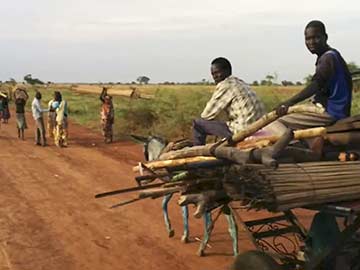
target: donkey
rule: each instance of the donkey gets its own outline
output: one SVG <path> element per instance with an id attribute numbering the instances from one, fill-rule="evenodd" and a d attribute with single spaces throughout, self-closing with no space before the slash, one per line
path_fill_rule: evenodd
<path id="1" fill-rule="evenodd" d="M 162 138 L 155 136 L 144 137 L 135 135 L 131 135 L 131 137 L 138 141 L 142 142 L 144 145 L 144 152 L 145 160 L 148 161 L 156 160 L 160 156 L 162 152 L 168 144 L 167 141 Z M 210 238 L 211 232 L 213 228 L 213 224 L 211 216 L 211 211 L 206 211 L 203 215 L 204 227 L 204 236 L 201 242 L 199 249 L 197 253 L 200 256 L 204 256 L 206 248 Z M 231 211 L 222 211 L 225 215 L 229 225 L 229 232 L 232 239 L 233 245 L 233 252 L 234 256 L 238 255 L 237 227 L 234 217 Z M 163 197 L 162 206 L 165 224 L 169 237 L 174 237 L 175 232 L 171 225 L 170 219 L 168 213 L 168 204 L 174 194 L 170 194 Z M 183 223 L 184 227 L 183 234 L 180 240 L 184 243 L 189 243 L 189 226 L 188 219 L 189 215 L 188 206 L 181 206 L 182 211 Z"/>

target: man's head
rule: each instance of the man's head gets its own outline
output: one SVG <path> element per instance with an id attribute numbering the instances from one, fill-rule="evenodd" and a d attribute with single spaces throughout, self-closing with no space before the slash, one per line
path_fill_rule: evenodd
<path id="1" fill-rule="evenodd" d="M 35 97 L 36 99 L 41 100 L 42 96 L 40 92 L 36 92 Z"/>
<path id="2" fill-rule="evenodd" d="M 328 37 L 326 31 L 325 26 L 321 21 L 313 20 L 308 23 L 305 28 L 305 42 L 306 46 L 311 53 L 319 55 L 325 51 L 327 47 L 328 47 L 327 42 Z"/>
<path id="3" fill-rule="evenodd" d="M 211 62 L 211 73 L 214 80 L 216 84 L 217 84 L 222 81 L 228 77 L 232 74 L 232 69 L 231 64 L 227 59 L 222 57 L 218 57 Z"/>

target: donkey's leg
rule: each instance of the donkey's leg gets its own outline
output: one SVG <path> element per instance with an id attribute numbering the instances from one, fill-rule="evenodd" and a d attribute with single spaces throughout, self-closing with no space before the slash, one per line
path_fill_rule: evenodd
<path id="1" fill-rule="evenodd" d="M 210 239 L 212 229 L 213 225 L 210 211 L 206 211 L 203 216 L 204 222 L 204 233 L 203 240 L 202 240 L 197 254 L 199 255 L 197 256 L 204 256 L 206 247 Z"/>
<path id="2" fill-rule="evenodd" d="M 229 210 L 228 212 L 226 208 L 225 211 L 223 211 L 228 222 L 228 230 L 230 235 L 232 239 L 233 251 L 233 255 L 236 256 L 238 255 L 238 228 L 233 214 L 231 209 L 227 206 L 226 207 L 230 209 Z"/>
<path id="3" fill-rule="evenodd" d="M 168 203 L 172 197 L 172 194 L 167 194 L 169 195 L 164 196 L 162 203 L 162 207 L 164 219 L 167 231 L 170 238 L 174 236 L 175 232 L 174 231 L 171 227 L 171 224 L 168 213 Z"/>
<path id="4" fill-rule="evenodd" d="M 182 211 L 183 223 L 184 228 L 183 235 L 181 239 L 182 242 L 184 243 L 188 243 L 189 241 L 189 226 L 188 219 L 189 215 L 188 210 L 188 206 L 186 205 L 181 207 Z"/>

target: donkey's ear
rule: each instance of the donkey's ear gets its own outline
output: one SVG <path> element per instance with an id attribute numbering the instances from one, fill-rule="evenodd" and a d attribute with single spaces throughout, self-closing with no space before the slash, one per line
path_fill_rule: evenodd
<path id="1" fill-rule="evenodd" d="M 135 141 L 139 143 L 144 143 L 148 142 L 149 138 L 148 140 L 148 137 L 138 136 L 140 135 L 135 135 L 131 134 L 130 137 Z"/>

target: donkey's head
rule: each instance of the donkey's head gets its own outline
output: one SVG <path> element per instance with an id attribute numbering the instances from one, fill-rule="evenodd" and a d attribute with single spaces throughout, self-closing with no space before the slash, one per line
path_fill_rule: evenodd
<path id="1" fill-rule="evenodd" d="M 168 143 L 165 139 L 155 136 L 150 136 L 146 137 L 135 135 L 131 135 L 132 138 L 139 142 L 143 143 L 144 147 L 143 149 L 145 158 L 146 161 L 150 161 L 155 160 L 159 157 L 162 151 L 166 146 Z"/>

